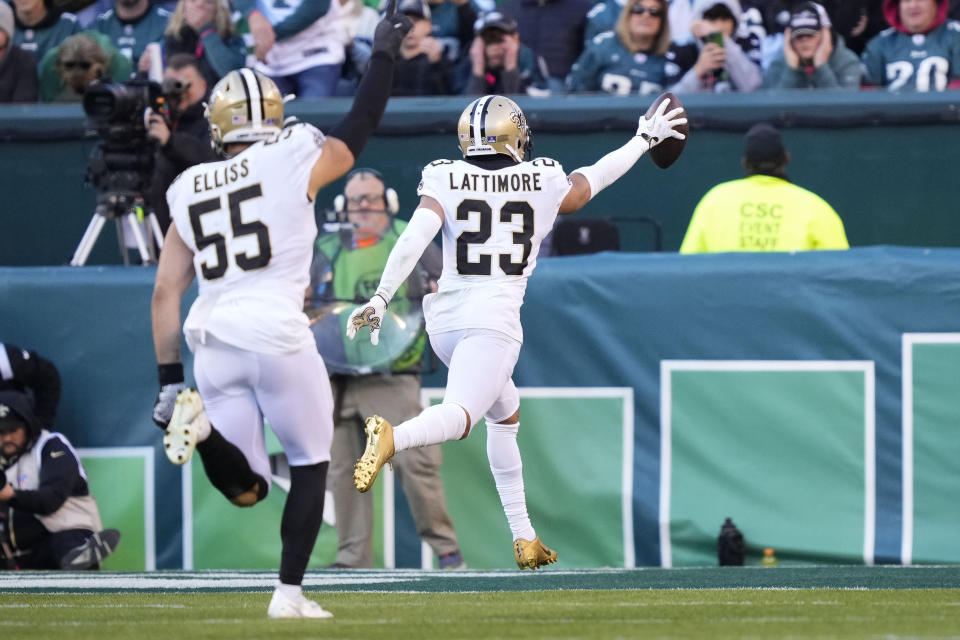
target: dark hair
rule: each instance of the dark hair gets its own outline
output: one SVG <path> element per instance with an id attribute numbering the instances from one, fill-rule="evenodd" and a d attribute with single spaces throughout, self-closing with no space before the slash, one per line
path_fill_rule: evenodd
<path id="1" fill-rule="evenodd" d="M 736 18 L 727 5 L 721 3 L 717 3 L 712 6 L 703 12 L 702 18 L 706 20 L 714 20 L 723 19 L 732 20 L 736 23 Z"/>
<path id="2" fill-rule="evenodd" d="M 167 62 L 167 67 L 174 70 L 179 71 L 189 67 L 193 67 L 201 77 L 204 77 L 204 73 L 199 59 L 195 56 L 189 53 L 178 53 L 171 56 Z"/>
<path id="3" fill-rule="evenodd" d="M 350 182 L 354 177 L 365 175 L 370 175 L 380 181 L 386 189 L 387 182 L 381 173 L 375 169 L 367 167 L 359 167 L 350 171 L 345 178 L 344 185 Z"/>

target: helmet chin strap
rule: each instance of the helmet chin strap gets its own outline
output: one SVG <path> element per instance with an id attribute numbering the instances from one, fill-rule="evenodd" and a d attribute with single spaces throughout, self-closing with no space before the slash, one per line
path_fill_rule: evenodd
<path id="1" fill-rule="evenodd" d="M 516 150 L 510 145 L 508 143 L 504 143 L 504 145 L 511 154 L 514 159 L 518 162 L 523 162 L 523 158 L 521 158 Z"/>

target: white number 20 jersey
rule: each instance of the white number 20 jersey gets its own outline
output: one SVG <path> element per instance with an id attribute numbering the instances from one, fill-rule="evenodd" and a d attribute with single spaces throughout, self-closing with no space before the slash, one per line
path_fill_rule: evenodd
<path id="1" fill-rule="evenodd" d="M 437 292 L 423 300 L 428 331 L 435 332 L 474 328 L 494 329 L 522 341 L 520 315 L 527 279 L 534 270 L 541 242 L 551 230 L 559 208 L 571 185 L 559 162 L 546 158 L 537 159 L 494 170 L 487 170 L 465 161 L 438 160 L 424 168 L 418 194 L 431 197 L 442 205 L 444 216 L 442 231 L 444 265 Z"/>
<path id="2" fill-rule="evenodd" d="M 302 310 L 304 292 L 308 285 L 313 243 L 317 233 L 313 203 L 307 197 L 310 171 L 322 152 L 324 135 L 310 124 L 299 123 L 281 131 L 274 139 L 255 144 L 230 159 L 190 167 L 172 184 L 167 193 L 170 212 L 180 236 L 194 254 L 194 267 L 198 281 L 199 294 L 183 326 L 190 349 L 208 333 L 224 342 L 247 350 L 277 355 L 289 354 L 315 343 Z"/>

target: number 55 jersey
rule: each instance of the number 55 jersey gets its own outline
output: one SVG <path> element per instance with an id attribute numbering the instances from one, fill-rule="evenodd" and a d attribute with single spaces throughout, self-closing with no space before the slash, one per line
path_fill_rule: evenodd
<path id="1" fill-rule="evenodd" d="M 184 171 L 171 186 L 166 194 L 172 218 L 183 241 L 194 254 L 193 262 L 198 281 L 198 295 L 184 324 L 184 334 L 191 349 L 209 334 L 228 344 L 259 353 L 285 355 L 315 344 L 302 308 L 317 230 L 313 203 L 307 196 L 310 172 L 322 152 L 324 135 L 310 124 L 299 123 L 281 131 L 275 138 L 257 143 L 227 160 L 197 165 Z"/>
<path id="2" fill-rule="evenodd" d="M 434 198 L 443 208 L 444 218 L 442 230 L 443 268 L 438 284 L 438 292 L 427 296 L 423 305 L 428 331 L 434 333 L 462 329 L 493 329 L 522 342 L 520 315 L 527 279 L 533 272 L 542 240 L 551 231 L 561 203 L 572 187 L 560 163 L 547 158 L 538 159 L 492 170 L 461 160 L 437 160 L 423 169 L 418 195 Z"/>

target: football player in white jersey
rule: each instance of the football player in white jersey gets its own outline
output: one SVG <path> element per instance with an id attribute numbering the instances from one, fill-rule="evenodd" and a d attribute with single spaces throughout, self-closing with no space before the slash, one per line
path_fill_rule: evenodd
<path id="1" fill-rule="evenodd" d="M 461 115 L 457 129 L 464 160 L 437 160 L 424 168 L 418 192 L 421 202 L 390 254 L 374 298 L 353 312 L 346 333 L 352 339 L 360 327 L 369 326 L 371 343 L 377 344 L 385 308 L 432 238 L 442 229 L 444 264 L 437 292 L 424 298 L 423 307 L 432 348 L 450 369 L 443 402 L 394 427 L 377 415 L 366 420 L 367 448 L 355 467 L 354 483 L 361 492 L 370 489 L 382 465 L 397 451 L 466 437 L 479 418 L 486 418 L 488 459 L 513 537 L 517 566 L 532 569 L 557 561 L 557 553 L 542 544 L 527 515 L 520 453 L 516 442 L 519 425 L 519 395 L 511 377 L 523 341 L 519 314 L 528 278 L 534 270 L 541 241 L 551 229 L 557 214 L 577 211 L 604 188 L 625 174 L 647 150 L 669 137 L 684 138 L 674 127 L 686 123 L 681 107 L 666 113 L 667 100 L 649 117 L 641 116 L 635 137 L 594 164 L 566 175 L 558 161 L 546 158 L 526 160 L 532 142 L 523 111 L 509 98 L 487 95 L 471 103 Z"/>
<path id="2" fill-rule="evenodd" d="M 396 12 L 396 0 L 391 0 L 374 38 L 372 58 L 347 116 L 326 136 L 310 124 L 300 123 L 284 128 L 283 97 L 271 79 L 249 68 L 230 72 L 213 89 L 208 109 L 212 138 L 226 159 L 189 168 L 171 185 L 167 195 L 172 220 L 159 261 L 152 303 L 152 323 L 160 386 L 152 418 L 165 429 L 164 446 L 173 464 L 184 464 L 197 448 L 210 482 L 238 507 L 251 506 L 266 497 L 272 479 L 262 431 L 265 417 L 284 448 L 290 467 L 290 486 L 280 526 L 282 545 L 279 579 L 268 609 L 268 616 L 321 618 L 333 615 L 302 594 L 301 584 L 322 520 L 326 474 L 330 458 L 333 401 L 327 374 L 302 309 L 316 233 L 314 199 L 319 189 L 348 171 L 382 116 L 391 89 L 394 58 L 411 21 Z M 180 306 L 182 296 L 196 275 L 199 293 L 182 328 L 194 356 L 194 374 L 199 392 L 185 388 L 180 349 Z"/>

